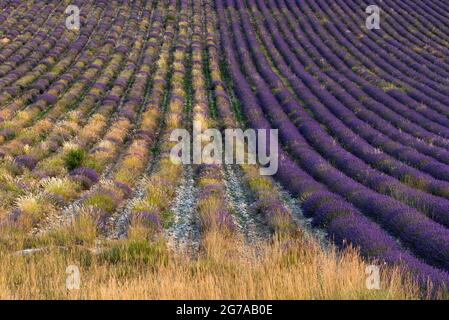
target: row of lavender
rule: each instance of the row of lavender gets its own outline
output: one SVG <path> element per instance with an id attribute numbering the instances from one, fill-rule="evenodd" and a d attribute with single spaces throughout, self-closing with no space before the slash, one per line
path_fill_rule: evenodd
<path id="1" fill-rule="evenodd" d="M 317 35 L 313 42 L 317 47 L 330 41 L 317 42 L 320 37 L 313 32 L 305 29 L 307 36 L 298 31 L 298 35 L 289 34 L 285 22 L 293 23 L 310 19 L 311 12 L 297 9 L 293 2 L 288 2 L 289 9 L 284 1 L 248 1 L 248 7 L 243 2 L 215 1 L 219 16 L 222 43 L 234 82 L 234 88 L 241 100 L 250 125 L 257 128 L 279 127 L 280 136 L 286 151 L 282 151 L 278 177 L 291 192 L 303 198 L 305 211 L 313 217 L 316 224 L 326 227 L 338 243 L 347 242 L 360 246 L 364 254 L 396 263 L 404 263 L 417 272 L 424 284 L 428 276 L 438 284 L 448 284 L 448 274 L 433 268 L 407 253 L 391 236 L 378 227 L 377 223 L 400 239 L 414 253 L 429 263 L 447 270 L 448 266 L 448 231 L 443 224 L 447 224 L 447 202 L 444 190 L 446 183 L 413 167 L 412 163 L 402 163 L 393 156 L 375 150 L 368 140 L 362 140 L 357 130 L 352 131 L 339 120 L 341 113 L 349 115 L 346 106 L 332 95 L 334 91 L 320 89 L 320 83 L 309 71 L 310 64 L 303 66 L 300 57 L 304 55 L 291 52 L 290 48 L 304 48 L 297 41 L 294 46 L 284 41 L 283 35 L 292 41 L 297 36 L 308 50 L 314 46 L 305 39 Z M 329 48 L 318 49 L 328 61 L 332 57 L 328 64 L 337 67 L 344 64 Z M 279 22 L 279 11 L 288 16 L 291 9 L 298 17 L 284 20 L 284 26 Z M 340 72 L 340 79 L 334 83 L 343 83 L 347 74 Z M 347 116 L 348 122 L 357 119 L 355 115 Z M 301 16 L 301 12 L 310 12 L 309 17 Z M 422 191 L 415 189 L 416 185 L 423 185 Z M 362 83 L 353 87 L 366 89 Z M 412 102 L 403 108 L 413 108 Z M 385 92 L 369 84 L 386 96 Z M 274 10 L 279 4 L 281 8 L 278 12 Z M 355 107 L 367 109 L 358 103 Z M 358 129 L 363 122 L 355 123 Z M 375 127 L 363 126 L 375 131 Z M 368 214 L 374 221 L 364 217 Z M 238 66 L 243 66 L 244 75 Z M 390 175 L 381 174 L 380 169 Z M 326 131 L 318 123 L 326 126 Z M 379 106 L 387 104 L 376 102 Z M 427 193 L 433 193 L 441 197 L 434 196 Z M 253 12 L 253 18 L 247 12 Z M 325 73 L 318 69 L 317 73 Z M 419 184 L 416 181 L 426 181 Z"/>
<path id="2" fill-rule="evenodd" d="M 431 205 L 440 205 L 445 202 L 444 201 L 444 200 L 437 198 L 433 199 L 428 203 Z M 434 217 L 435 220 L 444 224 L 444 221 L 441 220 L 443 214 L 444 215 L 445 214 L 445 210 L 441 210 L 439 215 L 437 216 L 439 217 Z M 422 194 L 417 197 L 418 202 L 419 200 L 420 202 L 423 198 Z M 366 147 L 362 145 L 357 145 L 356 148 L 353 152 L 357 152 L 357 148 L 358 147 L 363 148 L 361 147 Z M 413 160 L 413 156 L 410 156 L 405 159 L 403 159 L 407 162 L 410 162 L 408 161 L 411 157 Z M 419 205 L 418 203 L 414 202 L 413 201 L 413 206 Z M 416 157 L 414 158 L 419 159 L 423 162 L 424 159 Z M 380 146 L 381 149 L 385 149 L 382 144 Z M 367 157 L 363 159 L 367 162 Z M 383 180 L 379 180 L 382 181 L 386 181 L 382 178 L 379 178 Z M 440 167 L 444 167 L 440 164 L 439 165 Z M 420 161 L 418 160 L 415 162 L 417 163 Z M 380 156 L 376 156 L 380 158 L 382 157 Z M 439 180 L 438 183 L 442 183 Z M 418 183 L 418 187 L 419 189 L 419 185 Z M 395 188 L 396 192 L 397 188 Z M 441 195 L 444 196 L 444 194 Z"/>
<path id="3" fill-rule="evenodd" d="M 83 189 L 90 188 L 92 184 L 98 181 L 98 175 L 118 153 L 120 144 L 126 138 L 133 116 L 128 107 L 134 105 L 137 111 L 139 103 L 134 101 L 143 95 L 146 87 L 146 79 L 141 80 L 143 85 L 136 80 L 136 67 L 144 58 L 148 68 L 158 51 L 157 39 L 162 25 L 161 18 L 150 3 L 137 2 L 132 5 L 124 4 L 122 8 L 112 1 L 109 13 L 119 15 L 112 26 L 112 19 L 100 19 L 100 26 L 94 36 L 88 39 L 91 45 L 95 45 L 78 57 L 72 69 L 68 70 L 66 74 L 75 81 L 65 84 L 69 87 L 60 95 L 56 95 L 57 101 L 48 103 L 48 111 L 34 124 L 19 131 L 16 137 L 4 144 L 6 154 L 2 162 L 2 178 L 5 182 L 5 187 L 1 190 L 4 201 L 3 206 L 5 210 L 15 205 L 19 214 L 12 215 L 16 220 L 22 213 L 19 195 L 26 194 L 33 195 L 24 200 L 25 204 L 30 197 L 39 203 L 32 216 L 31 227 L 40 221 L 48 212 L 49 207 L 56 210 L 83 193 Z M 144 51 L 142 46 L 148 39 L 152 40 L 143 58 Z M 69 174 L 79 181 L 75 185 L 67 178 Z M 73 111 L 67 114 L 67 103 L 72 103 Z M 140 75 L 149 74 L 151 70 L 140 70 Z M 84 163 L 89 164 L 92 169 L 79 167 Z M 135 97 L 132 101 L 124 103 L 125 95 L 127 99 Z M 115 128 L 106 133 L 107 126 Z M 32 110 L 29 105 L 23 112 Z M 14 152 L 19 155 L 14 157 L 10 152 Z M 37 119 L 28 118 L 30 122 Z M 153 21 L 150 29 L 149 21 Z"/>
<path id="4" fill-rule="evenodd" d="M 101 234 L 112 235 L 115 221 L 123 218 L 124 208 L 129 206 L 131 228 L 141 225 L 154 227 L 170 223 L 171 217 L 167 214 L 184 168 L 172 164 L 168 157 L 171 146 L 168 135 L 172 129 L 190 125 L 188 112 L 190 108 L 194 119 L 212 126 L 209 112 L 210 104 L 216 104 L 227 126 L 236 127 L 219 69 L 218 47 L 213 20 L 213 13 L 208 2 L 201 4 L 185 1 L 180 3 L 181 15 L 178 20 L 174 18 L 177 4 L 173 1 L 97 4 L 85 1 L 79 3 L 88 16 L 82 16 L 83 29 L 78 34 L 64 31 L 63 20 L 51 17 L 60 17 L 62 7 L 50 6 L 38 18 L 49 23 L 44 28 L 56 30 L 50 37 L 39 39 L 42 50 L 36 47 L 31 34 L 22 29 L 19 38 L 10 37 L 11 41 L 4 51 L 2 86 L 7 89 L 2 97 L 1 175 L 1 218 L 3 227 L 36 232 L 45 231 L 45 224 L 56 215 L 64 219 L 78 218 L 86 214 L 93 217 Z M 223 168 L 204 166 L 195 171 L 195 180 L 202 193 L 196 205 L 203 232 L 223 229 L 226 233 L 235 234 L 236 229 L 225 196 Z M 257 207 L 274 231 L 289 232 L 294 229 L 291 214 L 283 206 L 272 182 L 258 176 L 257 171 L 245 166 L 243 170 L 245 179 L 258 203 Z M 187 40 L 189 19 L 194 25 L 193 35 Z M 184 67 L 191 59 L 192 70 L 185 72 Z M 155 167 L 148 182 L 145 177 L 149 169 Z M 204 69 L 204 62 L 213 70 L 210 75 Z M 151 152 L 157 148 L 161 153 L 157 157 Z M 62 59 L 56 59 L 65 52 L 70 53 Z M 206 85 L 205 77 L 210 77 L 211 83 Z M 185 83 L 190 83 L 191 89 L 185 88 Z M 143 188 L 137 182 L 142 178 Z"/>
<path id="5" fill-rule="evenodd" d="M 296 125 L 302 127 L 306 130 L 309 141 L 329 159 L 335 162 L 338 167 L 348 175 L 369 186 L 380 193 L 385 193 L 397 199 L 412 203 L 437 221 L 446 224 L 445 217 L 447 213 L 447 201 L 429 195 L 423 192 L 414 190 L 413 187 L 417 187 L 431 193 L 446 197 L 447 182 L 439 181 L 380 152 L 364 140 L 360 139 L 358 135 L 343 125 L 339 119 L 345 114 L 344 106 L 329 93 L 316 90 L 317 84 L 311 77 L 307 83 L 305 78 L 299 79 L 295 74 L 291 74 L 285 63 L 276 53 L 276 49 L 265 34 L 264 41 L 270 45 L 268 48 L 277 67 L 281 69 L 281 73 L 289 80 L 293 89 L 311 109 L 316 119 L 325 124 L 336 140 L 353 154 L 346 153 L 342 147 L 335 145 L 333 139 L 326 139 L 315 136 L 320 130 L 317 123 L 307 123 L 303 125 L 299 121 L 311 120 L 307 112 L 291 103 L 286 103 L 287 112 L 294 112 L 301 116 Z M 305 70 L 299 70 L 303 66 L 293 63 L 297 62 L 291 52 L 283 51 L 290 62 L 297 67 L 298 76 L 304 75 Z M 272 86 L 276 89 L 276 77 L 270 69 L 266 69 L 264 73 Z M 291 94 L 286 88 L 281 91 L 276 94 L 282 99 L 293 99 Z M 365 164 L 370 165 L 387 173 L 398 179 L 393 179 L 379 173 Z M 372 135 L 376 133 L 370 127 L 366 127 L 364 133 Z M 334 107 L 334 114 L 329 112 L 325 107 Z M 321 99 L 322 103 L 314 99 L 314 94 Z M 354 122 L 355 119 L 346 113 L 347 117 Z M 301 81 L 309 85 L 310 91 Z M 356 125 L 364 125 L 359 120 Z M 350 161 L 354 166 L 347 166 Z M 402 182 L 408 186 L 403 186 L 398 180 Z M 366 162 L 361 162 L 359 158 Z M 403 147 L 397 146 L 396 149 Z"/>
<path id="6" fill-rule="evenodd" d="M 160 154 L 154 164 L 155 168 L 148 180 L 144 180 L 143 195 L 137 194 L 128 201 L 131 205 L 128 233 L 130 237 L 143 227 L 147 231 L 147 236 L 154 238 L 163 230 L 177 223 L 174 213 L 170 208 L 181 182 L 179 178 L 186 174 L 187 168 L 175 164 L 169 160 L 170 149 L 175 144 L 169 141 L 170 131 L 175 128 L 191 126 L 191 121 L 199 121 L 205 128 L 214 125 L 236 127 L 236 122 L 231 110 L 230 100 L 225 90 L 225 84 L 221 77 L 218 46 L 218 41 L 216 33 L 214 12 L 209 1 L 199 2 L 182 1 L 180 18 L 185 19 L 184 13 L 189 12 L 192 32 L 188 42 L 188 48 L 178 45 L 174 55 L 175 59 L 184 58 L 184 63 L 174 60 L 173 80 L 171 86 L 171 97 L 168 102 L 168 113 L 165 117 L 165 128 L 160 137 Z M 195 167 L 193 174 L 194 183 L 199 192 L 195 202 L 196 221 L 201 232 L 199 239 L 202 245 L 209 234 L 240 238 L 236 225 L 236 213 L 231 212 L 230 204 L 226 199 L 226 192 L 224 184 L 224 168 L 219 165 L 200 165 Z M 258 176 L 257 168 L 242 165 L 243 183 L 248 186 L 250 191 L 257 203 L 256 208 L 273 231 L 284 235 L 294 230 L 294 226 L 291 213 L 281 203 L 279 193 L 270 179 Z M 180 20 L 180 34 L 185 34 L 184 22 Z M 181 78 L 186 84 L 183 88 L 179 87 Z M 180 102 L 184 102 L 184 113 L 180 108 Z M 188 237 L 188 235 L 175 234 L 174 237 Z M 218 117 L 211 116 L 217 110 Z M 182 242 L 181 238 L 172 240 Z M 178 242 L 177 246 L 185 245 Z M 189 66 L 184 70 L 183 65 Z M 218 109 L 213 111 L 214 106 Z"/>
<path id="7" fill-rule="evenodd" d="M 320 141 L 314 146 L 329 159 L 335 161 L 336 166 L 349 175 L 354 177 L 371 188 L 381 193 L 385 193 L 417 208 L 433 217 L 435 220 L 444 224 L 444 216 L 447 212 L 444 208 L 445 200 L 433 197 L 429 197 L 425 193 L 417 192 L 410 188 L 405 188 L 395 180 L 379 174 L 350 154 L 345 157 L 335 155 L 345 151 L 333 145 L 333 140 L 326 141 L 317 137 L 312 135 L 309 142 Z M 381 164 L 386 172 L 402 178 L 415 178 L 415 181 L 419 181 L 422 177 L 418 171 L 412 170 L 389 158 L 372 148 L 366 143 L 360 142 L 355 135 L 341 126 L 337 126 L 339 121 L 323 111 L 321 109 L 316 118 L 327 125 L 337 139 L 348 149 L 366 162 L 372 165 Z M 349 168 L 346 161 L 351 161 L 359 166 Z M 433 214 L 429 213 L 436 205 L 441 207 Z M 400 170 L 392 171 L 392 164 Z M 315 108 L 312 101 L 309 100 L 310 105 Z M 316 132 L 320 128 L 314 127 Z M 403 182 L 407 185 L 407 180 Z M 332 149 L 336 151 L 327 151 Z"/>
<path id="8" fill-rule="evenodd" d="M 230 1 L 215 1 L 222 46 L 237 96 L 240 100 L 249 125 L 255 128 L 279 128 L 283 147 L 277 177 L 291 193 L 301 198 L 306 213 L 340 245 L 355 244 L 367 256 L 405 265 L 415 273 L 424 285 L 429 278 L 437 285 L 448 283 L 448 275 L 435 267 L 449 270 L 449 187 L 447 121 L 444 105 L 447 101 L 446 76 L 449 68 L 438 52 L 444 52 L 444 33 L 403 36 L 403 25 L 412 21 L 388 19 L 384 33 L 367 33 L 360 28 L 360 17 L 351 13 L 364 2 L 354 0 L 331 5 L 324 1 Z M 0 45 L 0 189 L 2 226 L 29 230 L 40 229 L 50 215 L 93 215 L 102 233 L 110 234 L 116 220 L 130 212 L 131 227 L 151 226 L 151 233 L 172 222 L 170 208 L 185 168 L 172 164 L 169 159 L 171 129 L 191 126 L 191 120 L 201 121 L 206 126 L 236 127 L 236 121 L 230 103 L 233 94 L 228 82 L 221 79 L 219 41 L 217 35 L 215 11 L 209 1 L 143 1 L 79 1 L 83 28 L 78 33 L 64 29 L 63 11 L 67 2 L 33 2 L 3 11 L 0 20 L 3 39 Z M 203 234 L 217 230 L 234 235 L 235 219 L 225 200 L 224 171 L 221 166 L 200 166 L 194 173 L 195 184 L 202 195 L 195 201 Z M 256 208 L 273 230 L 281 233 L 293 230 L 291 214 L 281 203 L 279 195 L 271 180 L 258 176 L 256 169 L 242 165 L 243 178 L 257 202 Z M 432 4 L 422 3 L 422 7 L 441 21 L 441 13 Z M 426 52 L 407 47 L 405 42 L 418 46 L 429 42 L 436 44 Z M 420 19 L 415 28 L 423 31 L 433 27 Z M 407 3 L 394 3 L 396 10 L 407 8 Z M 338 12 L 347 17 L 340 22 L 332 12 Z"/>

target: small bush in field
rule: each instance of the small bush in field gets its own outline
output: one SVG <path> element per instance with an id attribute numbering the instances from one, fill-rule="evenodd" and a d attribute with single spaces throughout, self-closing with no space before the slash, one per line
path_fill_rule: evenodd
<path id="1" fill-rule="evenodd" d="M 84 150 L 80 149 L 73 149 L 68 151 L 64 158 L 65 164 L 68 170 L 73 170 L 81 166 L 86 157 L 86 153 Z"/>

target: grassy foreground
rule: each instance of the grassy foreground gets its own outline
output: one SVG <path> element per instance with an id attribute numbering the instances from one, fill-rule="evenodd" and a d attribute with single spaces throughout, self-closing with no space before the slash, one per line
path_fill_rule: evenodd
<path id="1" fill-rule="evenodd" d="M 325 251 L 313 240 L 299 233 L 289 237 L 275 237 L 272 241 L 249 247 L 237 239 L 213 231 L 206 233 L 202 239 L 200 253 L 194 257 L 186 254 L 176 254 L 169 249 L 162 238 L 150 237 L 145 229 L 137 227 L 131 229 L 128 240 L 98 242 L 93 224 L 87 218 L 68 228 L 38 237 L 27 237 L 14 230 L 4 231 L 1 237 L 0 262 L 0 299 L 7 299 L 413 299 L 422 298 L 417 287 L 397 270 L 389 268 L 381 268 L 381 290 L 367 290 L 366 285 L 365 263 L 356 251 L 350 249 L 339 253 L 332 247 Z M 68 290 L 66 285 L 70 264 L 80 269 L 80 289 Z M 40 248 L 36 252 L 24 254 L 22 248 Z"/>

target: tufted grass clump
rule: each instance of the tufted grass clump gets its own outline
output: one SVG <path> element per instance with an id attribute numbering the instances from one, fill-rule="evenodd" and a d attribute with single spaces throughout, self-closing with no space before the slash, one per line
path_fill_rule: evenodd
<path id="1" fill-rule="evenodd" d="M 47 193 L 61 197 L 64 201 L 68 201 L 76 196 L 80 189 L 80 185 L 75 181 L 66 177 L 62 178 L 57 178 L 51 177 L 53 178 L 48 178 L 41 182 L 42 186 Z"/>
<path id="2" fill-rule="evenodd" d="M 82 149 L 71 149 L 65 154 L 64 159 L 65 165 L 69 171 L 73 170 L 81 166 L 83 163 L 86 157 L 86 152 Z"/>
<path id="3" fill-rule="evenodd" d="M 105 193 L 96 193 L 91 196 L 86 200 L 85 205 L 87 207 L 91 206 L 105 211 L 111 213 L 115 210 L 116 206 L 116 202 L 113 198 L 112 195 Z"/>

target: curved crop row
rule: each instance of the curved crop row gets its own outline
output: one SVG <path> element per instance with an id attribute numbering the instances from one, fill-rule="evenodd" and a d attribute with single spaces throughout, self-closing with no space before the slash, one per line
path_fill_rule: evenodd
<path id="1" fill-rule="evenodd" d="M 267 122 L 260 108 L 262 106 L 278 129 L 284 132 L 283 142 L 289 142 L 289 150 L 301 164 L 317 178 L 337 192 L 351 200 L 368 214 L 377 215 L 384 226 L 398 230 L 403 238 L 413 244 L 417 252 L 426 258 L 439 255 L 441 251 L 435 249 L 446 242 L 442 239 L 437 246 L 432 249 L 430 244 L 439 237 L 444 236 L 444 228 L 440 227 L 433 235 L 424 235 L 434 227 L 423 226 L 427 223 L 432 226 L 432 222 L 423 219 L 421 214 L 415 213 L 411 209 L 396 215 L 397 222 L 386 217 L 402 207 L 399 203 L 378 196 L 372 199 L 369 191 L 351 183 L 344 183 L 342 174 L 332 173 L 334 169 L 323 161 L 317 161 L 314 157 L 315 152 L 310 147 L 304 148 L 300 153 L 299 144 L 302 139 L 295 133 L 296 129 L 290 129 L 289 121 L 279 119 L 285 119 L 285 115 L 275 110 L 276 102 L 270 96 L 270 92 L 260 80 L 253 84 L 262 88 L 257 90 L 258 98 L 263 102 L 260 107 L 254 96 L 250 87 L 238 67 L 237 61 L 224 19 L 226 15 L 221 1 L 216 1 L 223 44 L 235 85 L 234 89 L 241 100 L 247 116 L 252 126 L 256 128 L 270 128 L 271 124 Z M 412 269 L 417 269 L 424 274 L 431 274 L 437 282 L 444 283 L 447 275 L 421 263 L 406 253 L 398 254 L 401 250 L 393 239 L 384 233 L 374 224 L 365 218 L 353 207 L 345 202 L 337 195 L 329 193 L 332 197 L 328 207 L 324 206 L 327 202 L 308 210 L 309 214 L 317 215 L 314 210 L 320 209 L 321 222 L 333 228 L 339 220 L 356 219 L 361 223 L 352 223 L 347 225 L 348 230 L 338 230 L 340 232 L 349 233 L 339 238 L 348 240 L 351 232 L 351 243 L 359 244 L 366 254 L 380 257 L 392 262 L 394 255 L 397 263 L 407 259 L 410 266 L 416 262 L 419 268 L 415 265 Z M 313 199 L 312 195 L 325 191 L 324 187 L 290 161 L 286 154 L 280 151 L 280 159 L 278 177 L 290 191 L 301 196 L 304 200 Z M 236 52 L 240 50 L 243 64 L 250 67 L 248 59 L 250 55 L 243 55 L 244 42 L 239 42 Z M 234 32 L 234 40 L 239 41 L 236 22 L 235 17 L 232 24 Z M 442 256 L 434 260 L 444 264 L 445 258 Z M 255 77 L 257 73 L 252 70 L 247 76 Z M 422 232 L 422 239 L 416 234 L 418 230 Z M 376 237 L 369 242 L 365 237 Z M 413 236 L 407 237 L 407 232 L 413 232 Z M 233 11 L 229 8 L 229 14 L 232 19 Z M 418 220 L 414 219 L 413 215 L 421 216 Z M 416 229 L 416 224 L 422 224 Z M 393 250 L 398 253 L 392 255 Z M 342 223 L 339 228 L 346 225 Z M 331 234 L 338 231 L 334 229 Z M 381 216 L 384 211 L 386 216 Z M 380 247 L 376 246 L 383 243 Z"/>

